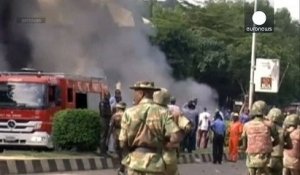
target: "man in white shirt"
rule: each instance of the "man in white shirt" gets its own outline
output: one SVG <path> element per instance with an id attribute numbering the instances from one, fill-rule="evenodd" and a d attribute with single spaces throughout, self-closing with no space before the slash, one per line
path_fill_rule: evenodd
<path id="1" fill-rule="evenodd" d="M 200 148 L 201 142 L 203 138 L 204 140 L 204 148 L 207 148 L 208 140 L 208 133 L 210 128 L 211 122 L 211 114 L 207 112 L 207 108 L 205 107 L 203 112 L 199 114 L 199 118 L 198 133 L 198 138 L 197 147 Z"/>
<path id="2" fill-rule="evenodd" d="M 111 97 L 110 98 L 109 100 L 112 112 L 113 115 L 116 111 L 116 104 L 122 101 L 122 95 L 120 90 L 118 89 L 115 90 L 115 95 Z"/>

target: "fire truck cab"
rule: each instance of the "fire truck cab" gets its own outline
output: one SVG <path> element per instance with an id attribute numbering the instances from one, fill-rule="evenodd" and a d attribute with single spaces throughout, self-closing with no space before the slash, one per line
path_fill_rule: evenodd
<path id="1" fill-rule="evenodd" d="M 104 93 L 108 92 L 108 89 L 104 82 L 103 78 L 86 77 L 80 76 L 69 75 L 62 73 L 45 73 L 38 71 L 23 71 L 19 72 L 0 72 L 0 146 L 33 146 L 53 148 L 53 145 L 51 137 L 51 131 L 54 114 L 60 110 L 71 108 L 88 108 L 98 110 L 98 105 Z"/>

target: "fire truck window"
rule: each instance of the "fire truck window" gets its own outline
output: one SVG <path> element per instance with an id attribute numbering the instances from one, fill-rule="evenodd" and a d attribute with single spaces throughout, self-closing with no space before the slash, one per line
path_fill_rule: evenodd
<path id="1" fill-rule="evenodd" d="M 87 94 L 80 93 L 76 93 L 76 108 L 80 108 L 82 109 L 87 108 Z"/>
<path id="2" fill-rule="evenodd" d="M 49 89 L 49 102 L 52 103 L 50 102 L 55 102 L 55 86 L 50 86 Z"/>
<path id="3" fill-rule="evenodd" d="M 47 105 L 47 92 L 46 94 L 47 86 L 44 84 L 30 83 L 8 82 L 6 83 L 0 83 L 0 107 L 9 107 L 28 108 L 39 108 L 43 107 Z"/>
<path id="4" fill-rule="evenodd" d="M 50 104 L 54 104 L 54 103 L 58 106 L 60 105 L 61 99 L 60 94 L 61 96 L 60 91 L 60 90 L 58 86 L 49 86 L 49 93 L 48 91 L 49 95 L 49 102 Z"/>
<path id="5" fill-rule="evenodd" d="M 55 102 L 57 106 L 60 106 L 61 104 L 62 99 L 61 98 L 61 89 L 58 87 L 56 87 L 55 90 Z"/>
<path id="6" fill-rule="evenodd" d="M 68 102 L 73 102 L 73 89 L 72 88 L 68 88 L 67 93 L 68 98 Z"/>

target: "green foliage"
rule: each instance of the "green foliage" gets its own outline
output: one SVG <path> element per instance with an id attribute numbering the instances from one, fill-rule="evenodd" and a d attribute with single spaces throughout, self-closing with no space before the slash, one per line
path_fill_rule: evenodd
<path id="1" fill-rule="evenodd" d="M 157 29 L 157 35 L 151 39 L 153 43 L 159 46 L 166 54 L 167 60 L 172 67 L 174 77 L 178 79 L 183 79 L 191 76 L 199 82 L 207 83 L 217 89 L 222 103 L 228 98 L 233 99 L 247 92 L 249 85 L 250 69 L 251 47 L 251 40 L 252 34 L 244 32 L 244 10 L 253 8 L 253 4 L 245 3 L 241 0 L 233 1 L 210 1 L 204 6 L 198 7 L 190 4 L 178 5 L 174 8 L 170 8 L 157 5 L 154 6 L 152 21 Z M 275 32 L 266 34 L 257 34 L 256 54 L 256 58 L 280 58 L 282 83 L 278 94 L 268 94 L 256 93 L 256 98 L 260 98 L 265 100 L 269 103 L 276 105 L 288 103 L 292 101 L 300 100 L 300 41 L 299 36 L 300 24 L 296 21 L 292 21 L 288 9 L 281 9 L 275 13 Z M 267 0 L 263 0 L 258 2 L 258 9 L 270 12 L 274 10 Z"/>
<path id="2" fill-rule="evenodd" d="M 55 114 L 54 122 L 53 127 L 53 140 L 55 145 L 60 148 L 69 150 L 70 149 L 75 148 L 79 151 L 94 151 L 97 147 L 99 143 L 100 135 L 100 118 L 98 113 L 90 110 L 84 109 L 68 109 L 59 112 Z"/>

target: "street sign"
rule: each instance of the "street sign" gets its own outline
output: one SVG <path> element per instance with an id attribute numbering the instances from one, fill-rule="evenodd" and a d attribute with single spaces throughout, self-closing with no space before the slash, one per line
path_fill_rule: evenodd
<path id="1" fill-rule="evenodd" d="M 279 59 L 269 59 L 257 58 L 256 61 L 256 65 L 254 73 L 254 77 L 255 91 L 258 92 L 273 93 L 277 93 L 279 89 L 280 63 Z"/>

